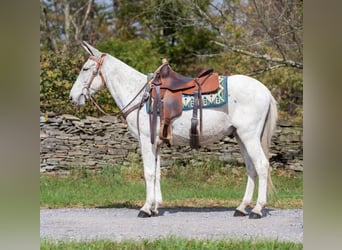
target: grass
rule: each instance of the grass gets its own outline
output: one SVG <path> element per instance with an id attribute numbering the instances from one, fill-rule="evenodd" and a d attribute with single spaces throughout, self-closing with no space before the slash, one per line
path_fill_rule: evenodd
<path id="1" fill-rule="evenodd" d="M 72 249 L 79 250 L 88 249 L 86 250 L 97 249 L 118 249 L 133 250 L 140 249 L 144 250 L 155 249 L 168 249 L 166 250 L 175 249 L 180 250 L 184 249 L 188 250 L 195 249 L 213 249 L 217 250 L 221 249 L 228 250 L 233 250 L 246 249 L 250 250 L 259 249 L 268 250 L 279 249 L 284 250 L 289 249 L 294 250 L 299 249 L 303 249 L 303 244 L 301 243 L 284 242 L 274 241 L 257 241 L 247 240 L 243 241 L 237 240 L 189 240 L 174 238 L 168 238 L 164 239 L 159 239 L 152 241 L 147 240 L 139 241 L 134 241 L 114 242 L 102 240 L 87 242 L 55 242 L 44 240 L 41 241 L 41 249 L 58 250 Z"/>
<path id="2" fill-rule="evenodd" d="M 143 168 L 137 164 L 127 167 L 105 167 L 96 171 L 91 171 L 85 168 L 71 168 L 68 175 L 55 173 L 41 174 L 40 179 L 40 207 L 45 208 L 70 207 L 126 207 L 139 208 L 143 205 L 145 198 L 145 187 L 143 175 Z M 245 170 L 242 166 L 226 167 L 222 162 L 214 161 L 210 161 L 196 166 L 176 166 L 162 170 L 162 179 L 161 183 L 164 202 L 162 207 L 234 207 L 239 204 L 243 196 L 247 179 Z M 99 240 L 87 242 L 50 241 L 45 239 L 41 240 L 41 249 L 47 249 L 52 250 L 63 249 L 141 249 L 145 250 L 152 249 L 256 249 L 303 249 L 303 243 L 281 242 L 274 240 L 190 240 L 170 237 L 164 239 L 135 241 L 113 242 L 105 240 Z M 303 177 L 302 173 L 279 169 L 272 172 L 272 177 L 276 192 L 268 201 L 268 207 L 283 208 L 302 208 L 303 204 Z"/>
<path id="3" fill-rule="evenodd" d="M 91 171 L 84 168 L 73 168 L 68 175 L 52 174 L 40 174 L 40 207 L 45 208 L 70 207 L 139 207 L 143 205 L 145 198 L 145 186 L 143 176 L 143 168 L 135 164 L 129 167 L 105 167 L 97 171 Z M 163 170 L 161 185 L 163 196 L 163 207 L 172 207 L 176 206 L 189 207 L 226 206 L 231 207 L 237 206 L 243 197 L 247 178 L 245 169 L 241 167 L 226 167 L 222 162 L 210 161 L 196 166 L 174 166 L 167 170 Z M 303 191 L 302 186 L 303 174 L 279 169 L 272 172 L 272 178 L 277 191 L 268 201 L 268 207 L 283 208 L 301 208 L 303 204 Z"/>

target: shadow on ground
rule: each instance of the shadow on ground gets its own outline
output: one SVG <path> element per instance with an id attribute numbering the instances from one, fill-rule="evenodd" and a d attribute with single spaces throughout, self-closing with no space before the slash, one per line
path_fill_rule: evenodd
<path id="1" fill-rule="evenodd" d="M 189 212 L 194 213 L 200 213 L 221 212 L 234 212 L 236 208 L 237 207 L 166 207 L 162 207 L 158 209 L 159 212 L 158 216 L 163 216 L 166 212 L 172 214 L 174 214 L 180 212 L 184 213 Z M 142 207 L 137 205 L 130 202 L 125 202 L 121 203 L 114 203 L 107 205 L 95 207 L 100 209 L 115 208 L 125 208 L 136 209 L 138 210 Z M 271 211 L 275 210 L 271 208 L 264 208 L 263 211 L 263 217 L 265 217 L 270 214 Z M 248 207 L 246 209 L 249 215 L 250 212 L 251 213 L 252 208 Z"/>

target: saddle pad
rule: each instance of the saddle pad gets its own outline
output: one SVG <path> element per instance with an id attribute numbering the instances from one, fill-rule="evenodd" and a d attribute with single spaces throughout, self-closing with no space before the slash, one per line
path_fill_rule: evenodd
<path id="1" fill-rule="evenodd" d="M 217 92 L 215 93 L 206 94 L 202 94 L 202 98 L 203 108 L 207 108 L 220 106 L 226 104 L 228 99 L 227 77 L 228 76 L 219 76 L 219 88 Z M 194 103 L 194 96 L 190 95 L 182 95 L 182 100 L 183 110 L 188 110 L 193 109 Z"/>
<path id="2" fill-rule="evenodd" d="M 202 94 L 202 98 L 203 108 L 217 107 L 226 104 L 228 100 L 228 77 L 226 76 L 219 76 L 219 88 L 217 92 L 215 93 L 206 94 Z M 185 110 L 189 110 L 193 109 L 194 101 L 194 96 L 190 95 L 182 95 L 182 109 Z M 147 101 L 146 104 L 146 109 L 147 113 L 150 113 L 150 108 Z M 148 81 L 152 74 L 149 74 L 148 73 L 147 77 Z"/>

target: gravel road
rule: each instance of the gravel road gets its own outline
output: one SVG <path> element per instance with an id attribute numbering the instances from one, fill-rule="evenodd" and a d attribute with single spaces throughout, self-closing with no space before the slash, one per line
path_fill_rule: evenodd
<path id="1" fill-rule="evenodd" d="M 116 208 L 104 208 L 76 209 L 44 209 L 40 210 L 40 235 L 42 239 L 74 241 L 83 241 L 99 239 L 106 239 L 114 241 L 152 239 L 174 236 L 183 238 L 206 239 L 275 239 L 283 241 L 303 242 L 303 211 L 300 209 L 286 210 L 278 209 L 267 209 L 264 218 L 255 220 L 248 219 L 248 217 L 233 217 L 234 208 L 172 208 L 160 209 L 160 215 L 157 217 L 145 218 L 137 218 L 138 209 Z"/>

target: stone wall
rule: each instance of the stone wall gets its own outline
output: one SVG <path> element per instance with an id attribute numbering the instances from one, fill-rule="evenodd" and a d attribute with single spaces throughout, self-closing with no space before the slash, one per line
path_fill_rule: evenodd
<path id="1" fill-rule="evenodd" d="M 40 115 L 40 166 L 41 172 L 67 169 L 71 167 L 85 166 L 89 168 L 95 168 L 103 166 L 128 165 L 134 162 L 141 165 L 141 159 L 139 146 L 137 140 L 130 135 L 125 124 L 119 121 L 116 117 L 106 116 L 99 118 L 89 117 L 82 119 L 69 115 L 56 115 L 52 113 L 48 113 Z M 173 164 L 194 164 L 212 159 L 217 159 L 225 162 L 227 165 L 238 164 L 242 163 L 242 158 L 236 140 L 226 137 L 220 141 L 202 148 L 198 152 L 187 147 L 163 147 L 161 150 L 161 163 L 162 167 L 167 167 Z M 299 171 L 303 171 L 302 138 L 302 127 L 294 126 L 280 121 L 273 139 L 271 149 L 272 154 L 271 161 L 271 167 L 284 167 Z"/>

